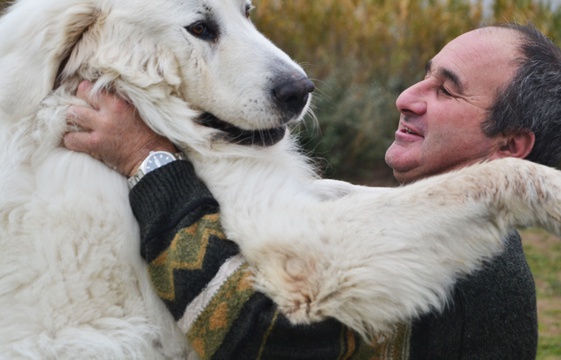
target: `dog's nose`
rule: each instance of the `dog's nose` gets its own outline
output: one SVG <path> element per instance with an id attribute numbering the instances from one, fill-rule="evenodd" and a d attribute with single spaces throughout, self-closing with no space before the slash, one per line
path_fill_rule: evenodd
<path id="1" fill-rule="evenodd" d="M 272 92 L 274 98 L 279 107 L 291 117 L 295 115 L 298 115 L 302 112 L 308 101 L 309 95 L 315 88 L 313 82 L 304 76 L 299 76 L 296 78 L 292 77 L 288 81 L 285 77 L 284 81 L 280 81 L 273 87 Z"/>

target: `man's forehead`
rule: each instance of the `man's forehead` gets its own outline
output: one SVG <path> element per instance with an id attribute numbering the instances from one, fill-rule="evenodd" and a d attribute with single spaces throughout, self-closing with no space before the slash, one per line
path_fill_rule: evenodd
<path id="1" fill-rule="evenodd" d="M 495 83 L 498 87 L 513 76 L 519 64 L 515 60 L 519 57 L 518 48 L 519 37 L 515 30 L 493 27 L 488 27 L 471 31 L 460 36 L 450 42 L 428 63 L 433 71 L 438 71 L 457 83 L 466 87 L 473 87 L 475 82 L 482 82 L 488 85 Z"/>
<path id="2" fill-rule="evenodd" d="M 466 58 L 466 61 L 472 58 L 476 60 L 481 60 L 488 63 L 491 62 L 512 60 L 519 56 L 519 51 L 520 35 L 516 30 L 498 27 L 485 27 L 470 31 L 460 36 L 453 40 L 445 47 L 457 52 L 459 56 Z"/>

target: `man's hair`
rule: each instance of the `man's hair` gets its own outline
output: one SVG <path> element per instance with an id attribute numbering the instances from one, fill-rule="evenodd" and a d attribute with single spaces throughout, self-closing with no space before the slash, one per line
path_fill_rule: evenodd
<path id="1" fill-rule="evenodd" d="M 507 135 L 522 131 L 532 131 L 535 135 L 535 144 L 527 159 L 542 164 L 552 166 L 559 165 L 561 157 L 561 50 L 541 32 L 532 25 L 504 24 L 493 26 L 518 31 L 521 40 L 517 48 L 521 58 L 515 59 L 519 67 L 512 80 L 505 88 L 499 91 L 494 105 L 490 110 L 489 117 L 482 124 L 483 130 L 486 135 L 492 137 L 500 134 Z"/>

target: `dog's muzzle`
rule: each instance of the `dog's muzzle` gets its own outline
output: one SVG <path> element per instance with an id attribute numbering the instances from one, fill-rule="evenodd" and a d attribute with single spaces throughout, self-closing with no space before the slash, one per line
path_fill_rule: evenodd
<path id="1" fill-rule="evenodd" d="M 224 121 L 219 119 L 210 113 L 204 113 L 195 121 L 201 125 L 219 130 L 224 133 L 222 139 L 226 141 L 240 145 L 252 145 L 265 147 L 274 145 L 284 138 L 287 130 L 286 124 L 277 128 L 254 130 L 245 130 L 237 127 Z"/>

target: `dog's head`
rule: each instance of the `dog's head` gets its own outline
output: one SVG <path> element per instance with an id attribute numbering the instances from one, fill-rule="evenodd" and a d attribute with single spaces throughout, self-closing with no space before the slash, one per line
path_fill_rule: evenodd
<path id="1" fill-rule="evenodd" d="M 189 145 L 201 140 L 253 142 L 271 144 L 283 137 L 287 123 L 300 119 L 307 110 L 313 85 L 300 67 L 256 30 L 248 17 L 252 6 L 249 0 L 22 0 L 16 3 L 0 23 L 0 31 L 10 37 L 11 26 L 17 33 L 13 38 L 0 40 L 0 51 L 6 51 L 0 58 L 0 70 L 9 77 L 0 81 L 0 108 L 13 113 L 37 104 L 57 83 L 56 76 L 68 91 L 73 91 L 80 79 L 96 80 L 99 88 L 110 88 L 126 97 L 136 106 L 147 123 L 153 128 L 178 143 Z"/>

